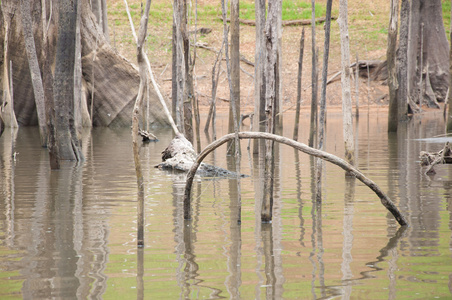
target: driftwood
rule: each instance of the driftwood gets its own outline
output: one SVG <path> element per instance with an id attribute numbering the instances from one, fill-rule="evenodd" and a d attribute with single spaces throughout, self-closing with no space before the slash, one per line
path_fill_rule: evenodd
<path id="1" fill-rule="evenodd" d="M 240 139 L 266 139 L 271 140 L 288 145 L 307 154 L 318 157 L 337 165 L 358 179 L 376 193 L 382 203 L 395 218 L 400 225 L 404 226 L 408 224 L 406 219 L 399 211 L 395 205 L 390 199 L 376 184 L 357 169 L 344 160 L 336 156 L 329 153 L 312 148 L 302 143 L 292 140 L 288 138 L 268 133 L 260 132 L 239 132 L 238 135 Z M 203 159 L 211 152 L 226 142 L 235 138 L 236 134 L 235 133 L 226 135 L 210 144 L 199 154 L 187 175 L 185 192 L 184 197 L 184 217 L 186 220 L 191 218 L 190 203 L 191 188 L 193 180 L 198 168 L 202 163 Z"/>
<path id="2" fill-rule="evenodd" d="M 282 21 L 281 24 L 283 26 L 292 26 L 307 25 L 311 25 L 313 20 L 309 19 L 303 19 L 301 20 L 294 20 Z M 254 20 L 238 19 L 241 24 L 252 26 L 256 26 L 256 21 Z M 319 24 L 322 23 L 326 21 L 326 17 L 322 17 L 320 18 L 316 18 L 314 22 Z M 337 19 L 337 17 L 331 17 L 332 21 L 333 20 Z M 230 18 L 227 18 L 227 22 L 230 22 Z M 223 20 L 222 16 L 218 17 L 222 20 Z"/>
<path id="3" fill-rule="evenodd" d="M 425 151 L 421 151 L 420 154 L 420 162 L 421 166 L 426 166 L 428 167 L 425 173 L 428 175 L 432 175 L 436 174 L 436 172 L 433 168 L 435 165 L 440 164 L 452 164 L 452 155 L 450 145 L 447 141 L 443 149 L 438 152 L 434 153 L 430 153 Z"/>
<path id="4" fill-rule="evenodd" d="M 153 134 L 152 133 L 145 130 L 139 129 L 138 134 L 142 137 L 142 141 L 145 142 L 158 141 L 158 138 Z"/>
<path id="5" fill-rule="evenodd" d="M 197 155 L 191 143 L 181 134 L 177 134 L 167 147 L 162 153 L 162 161 L 163 162 L 154 167 L 164 170 L 171 170 L 181 172 L 188 172 L 196 161 Z M 198 164 L 199 168 L 196 173 L 198 175 L 204 177 L 236 178 L 237 173 L 222 168 L 207 164 L 201 163 L 203 164 Z M 244 178 L 244 175 L 240 176 Z"/>

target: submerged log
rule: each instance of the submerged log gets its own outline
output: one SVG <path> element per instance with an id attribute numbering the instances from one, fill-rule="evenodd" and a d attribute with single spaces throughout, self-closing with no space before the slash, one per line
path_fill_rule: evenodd
<path id="1" fill-rule="evenodd" d="M 181 134 L 177 134 L 175 138 L 170 143 L 166 149 L 162 153 L 162 161 L 163 162 L 154 167 L 164 170 L 170 170 L 187 173 L 191 169 L 197 158 L 197 155 L 192 144 Z M 236 178 L 236 173 L 220 167 L 214 166 L 209 164 L 201 163 L 195 174 L 204 177 L 209 177 Z M 240 176 L 244 178 L 244 175 Z"/>
<path id="2" fill-rule="evenodd" d="M 438 152 L 432 153 L 427 152 L 425 151 L 421 151 L 420 154 L 420 162 L 421 166 L 426 166 L 428 167 L 425 173 L 428 175 L 432 175 L 437 173 L 436 172 L 433 168 L 435 165 L 440 164 L 452 164 L 452 155 L 450 145 L 447 141 L 443 149 Z"/>
<path id="3" fill-rule="evenodd" d="M 379 197 L 382 204 L 394 217 L 401 226 L 408 225 L 406 218 L 401 214 L 396 206 L 384 192 L 371 180 L 353 166 L 344 160 L 336 156 L 326 152 L 312 148 L 304 144 L 285 137 L 273 134 L 261 132 L 239 132 L 238 135 L 240 139 L 266 139 L 285 144 L 309 155 L 315 156 L 332 163 L 340 167 L 369 187 Z M 190 200 L 191 188 L 194 176 L 198 168 L 202 163 L 203 159 L 211 152 L 226 142 L 235 138 L 236 134 L 232 133 L 224 136 L 208 145 L 199 155 L 192 166 L 187 175 L 185 192 L 184 197 L 184 217 L 186 220 L 191 218 Z"/>

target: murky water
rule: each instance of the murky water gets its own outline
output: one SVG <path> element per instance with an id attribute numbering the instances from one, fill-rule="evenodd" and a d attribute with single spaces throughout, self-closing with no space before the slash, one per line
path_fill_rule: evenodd
<path id="1" fill-rule="evenodd" d="M 237 193 L 234 180 L 199 180 L 194 183 L 193 221 L 184 223 L 182 201 L 185 176 L 172 174 L 153 168 L 160 160 L 160 153 L 172 139 L 170 130 L 155 131 L 161 141 L 143 146 L 141 152 L 145 181 L 145 248 L 138 251 L 136 245 L 137 188 L 131 146 L 130 130 L 97 128 L 83 135 L 83 151 L 87 160 L 80 167 L 66 162 L 60 171 L 50 172 L 47 152 L 39 147 L 37 128 L 21 128 L 17 133 L 6 130 L 0 141 L 0 298 L 20 298 L 189 299 L 206 298 L 281 299 L 349 298 L 360 299 L 427 299 L 452 297 L 452 166 L 438 166 L 435 177 L 425 176 L 417 161 L 420 150 L 436 151 L 442 148 L 446 138 L 427 139 L 444 133 L 444 123 L 440 114 L 427 116 L 412 121 L 401 129 L 398 135 L 387 136 L 386 113 L 372 113 L 371 117 L 362 116 L 357 127 L 356 152 L 357 166 L 392 198 L 411 223 L 409 228 L 402 229 L 380 203 L 378 197 L 360 182 L 345 177 L 342 169 L 330 164 L 325 165 L 323 203 L 319 208 L 312 199 L 312 163 L 308 156 L 281 144 L 277 152 L 276 193 L 273 224 L 260 224 L 260 205 L 254 200 L 260 178 L 253 155 L 243 151 L 241 172 L 252 175 L 241 180 L 242 210 L 242 225 L 236 226 Z M 328 118 L 326 150 L 343 158 L 342 128 L 340 114 L 330 114 Z M 228 168 L 224 146 L 207 158 L 208 162 Z M 308 136 L 308 117 L 305 113 L 299 140 L 306 143 Z M 284 136 L 292 137 L 292 115 L 286 115 Z M 217 128 L 227 128 L 227 118 L 217 120 Z M 242 149 L 246 149 L 249 141 L 242 141 Z"/>

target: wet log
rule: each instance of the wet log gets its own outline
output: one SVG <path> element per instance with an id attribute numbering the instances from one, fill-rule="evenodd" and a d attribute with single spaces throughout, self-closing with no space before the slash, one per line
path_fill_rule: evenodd
<path id="1" fill-rule="evenodd" d="M 153 134 L 152 133 L 145 130 L 140 129 L 139 128 L 138 133 L 142 138 L 142 141 L 145 142 L 158 141 L 158 138 Z"/>
<path id="2" fill-rule="evenodd" d="M 238 135 L 240 139 L 266 139 L 285 144 L 309 155 L 315 156 L 339 166 L 351 175 L 354 176 L 371 189 L 379 197 L 382 204 L 395 218 L 400 225 L 403 226 L 408 225 L 406 218 L 401 214 L 396 206 L 390 199 L 376 184 L 357 169 L 344 160 L 332 154 L 312 148 L 304 144 L 285 137 L 273 134 L 261 132 L 239 132 Z M 228 141 L 234 139 L 237 134 L 233 133 L 224 136 L 208 145 L 198 156 L 187 174 L 186 185 L 184 197 L 184 219 L 191 219 L 190 202 L 191 187 L 195 175 L 204 158 L 211 152 Z"/>
<path id="3" fill-rule="evenodd" d="M 429 175 L 433 175 L 437 173 L 434 169 L 434 166 L 438 164 L 452 164 L 452 155 L 450 145 L 447 141 L 443 149 L 438 152 L 432 153 L 427 152 L 425 151 L 421 151 L 420 154 L 420 162 L 421 166 L 427 166 L 427 170 L 426 170 L 425 174 Z"/>
<path id="4" fill-rule="evenodd" d="M 170 143 L 166 149 L 162 153 L 162 161 L 163 162 L 154 167 L 164 170 L 169 170 L 188 173 L 197 159 L 197 155 L 192 144 L 181 134 L 179 133 Z M 237 173 L 220 167 L 214 166 L 209 164 L 201 163 L 193 174 L 203 177 L 237 178 Z M 240 175 L 243 177 L 246 175 Z"/>

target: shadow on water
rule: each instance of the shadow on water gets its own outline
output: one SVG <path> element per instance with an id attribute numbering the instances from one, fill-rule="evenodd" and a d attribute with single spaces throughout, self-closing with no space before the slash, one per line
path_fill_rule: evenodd
<path id="1" fill-rule="evenodd" d="M 315 200 L 314 163 L 312 159 L 290 148 L 275 144 L 274 205 L 272 224 L 262 224 L 260 201 L 263 197 L 261 157 L 248 154 L 249 163 L 242 163 L 243 172 L 253 176 L 241 180 L 242 210 L 242 225 L 237 224 L 239 200 L 236 180 L 196 180 L 193 195 L 193 219 L 185 222 L 183 215 L 184 174 L 169 174 L 152 168 L 160 160 L 159 155 L 171 138 L 171 133 L 159 133 L 160 142 L 149 146 L 142 153 L 146 223 L 144 248 L 136 248 L 136 181 L 130 145 L 130 130 L 95 129 L 83 135 L 83 150 L 87 161 L 81 166 L 65 163 L 60 171 L 50 171 L 46 150 L 33 146 L 39 142 L 36 128 L 22 128 L 16 133 L 6 129 L 0 141 L 0 297 L 45 298 L 131 298 L 144 299 L 168 296 L 175 299 L 219 298 L 244 299 L 283 299 L 372 298 L 403 299 L 407 298 L 448 297 L 452 294 L 452 203 L 452 167 L 439 165 L 435 177 L 425 176 L 417 162 L 420 150 L 436 151 L 442 148 L 442 142 L 425 138 L 442 134 L 443 124 L 436 118 L 415 119 L 401 126 L 397 135 L 386 135 L 386 117 L 373 117 L 367 121 L 364 115 L 356 125 L 355 156 L 359 168 L 385 190 L 409 220 L 410 228 L 399 228 L 396 222 L 360 182 L 345 176 L 343 171 L 329 164 L 324 167 L 321 205 Z M 341 119 L 329 116 L 327 151 L 343 156 Z M 212 154 L 209 163 L 235 165 L 232 160 L 227 162 L 224 149 Z M 217 124 L 220 131 L 223 122 L 220 117 Z M 301 131 L 300 141 L 308 134 Z"/>

